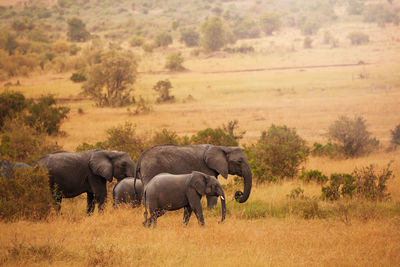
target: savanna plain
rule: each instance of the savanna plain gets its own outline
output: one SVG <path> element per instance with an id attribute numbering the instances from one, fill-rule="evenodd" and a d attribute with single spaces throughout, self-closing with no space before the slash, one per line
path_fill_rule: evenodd
<path id="1" fill-rule="evenodd" d="M 245 132 L 239 146 L 254 144 L 272 124 L 293 127 L 311 148 L 314 142 L 326 143 L 329 126 L 340 116 L 363 116 L 371 134 L 380 141 L 380 149 L 364 156 L 355 158 L 335 158 L 310 156 L 302 168 L 317 169 L 328 176 L 333 173 L 351 173 L 354 169 L 373 164 L 379 169 L 391 162 L 394 177 L 387 182 L 390 201 L 373 203 L 363 201 L 339 204 L 318 200 L 318 216 L 306 217 L 281 209 L 292 209 L 288 196 L 293 189 L 301 187 L 306 197 L 313 199 L 321 196 L 321 186 L 313 183 L 304 183 L 297 179 L 290 179 L 277 183 L 257 183 L 254 179 L 251 195 L 246 203 L 240 204 L 233 199 L 234 191 L 242 187 L 242 182 L 234 183 L 234 177 L 218 178 L 226 186 L 227 216 L 225 222 L 219 223 L 220 210 L 204 210 L 206 227 L 200 227 L 193 215 L 187 227 L 182 225 L 182 211 L 170 212 L 159 218 L 156 229 L 142 227 L 144 207 L 113 209 L 110 191 L 106 209 L 103 214 L 85 215 L 86 195 L 63 200 L 61 211 L 39 221 L 21 220 L 0 223 L 0 265 L 9 266 L 281 266 L 400 266 L 400 149 L 388 151 L 391 138 L 390 130 L 400 123 L 400 26 L 389 24 L 384 27 L 355 21 L 345 21 L 324 26 L 339 40 L 339 45 L 333 48 L 323 42 L 324 33 L 322 29 L 312 36 L 313 42 L 312 48 L 304 48 L 302 34 L 293 28 L 283 27 L 272 35 L 236 41 L 255 47 L 254 51 L 247 54 L 233 54 L 222 52 L 193 55 L 192 50 L 175 40 L 168 48 L 157 48 L 151 53 L 144 52 L 139 48 L 131 48 L 140 58 L 134 93 L 141 96 L 152 105 L 152 112 L 134 115 L 125 107 L 117 108 L 97 107 L 93 101 L 80 94 L 82 84 L 70 81 L 71 72 L 38 71 L 25 76 L 11 77 L 0 84 L 0 91 L 13 90 L 23 92 L 26 97 L 37 98 L 44 94 L 53 93 L 59 104 L 69 106 L 71 110 L 61 126 L 64 136 L 50 137 L 66 150 L 73 151 L 84 142 L 92 144 L 105 139 L 107 129 L 130 122 L 136 126 L 137 134 L 145 136 L 164 128 L 175 132 L 180 136 L 193 134 L 208 127 L 215 128 L 236 119 L 240 130 Z M 151 87 L 159 80 L 168 79 L 173 86 L 170 93 L 175 96 L 175 103 L 155 104 L 157 95 Z M 166 53 L 179 50 L 183 53 L 185 71 L 169 71 L 163 67 Z M 368 44 L 353 46 L 346 37 L 353 29 L 366 31 L 370 39 Z M 400 3 L 393 1 L 397 8 Z"/>

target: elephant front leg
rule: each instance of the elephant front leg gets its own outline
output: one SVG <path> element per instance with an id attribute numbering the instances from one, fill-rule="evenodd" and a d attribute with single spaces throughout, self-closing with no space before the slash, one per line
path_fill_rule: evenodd
<path id="1" fill-rule="evenodd" d="M 192 213 L 192 208 L 188 205 L 189 206 L 185 206 L 184 209 L 183 221 L 184 225 L 187 225 L 189 221 L 190 217 Z"/>
<path id="2" fill-rule="evenodd" d="M 95 194 L 95 200 L 98 204 L 98 210 L 101 214 L 104 211 L 106 202 L 106 197 L 101 195 L 102 196 L 96 196 Z"/>
<path id="3" fill-rule="evenodd" d="M 94 194 L 89 192 L 87 194 L 87 211 L 86 209 L 87 215 L 89 215 L 93 214 L 95 206 L 94 198 Z"/>

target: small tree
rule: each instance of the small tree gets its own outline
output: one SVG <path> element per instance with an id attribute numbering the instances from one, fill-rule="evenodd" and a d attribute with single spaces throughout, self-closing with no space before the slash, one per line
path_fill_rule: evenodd
<path id="1" fill-rule="evenodd" d="M 371 152 L 378 147 L 379 141 L 375 138 L 371 138 L 371 133 L 367 131 L 366 124 L 364 118 L 360 117 L 355 117 L 353 120 L 345 116 L 342 116 L 329 127 L 328 134 L 331 139 L 339 146 L 339 148 L 346 157 L 355 157 L 367 154 Z"/>
<path id="2" fill-rule="evenodd" d="M 75 17 L 73 18 L 72 18 L 67 21 L 68 25 L 68 30 L 67 35 L 70 41 L 83 42 L 87 41 L 90 37 L 90 33 L 86 30 L 85 25 L 82 20 L 76 17 Z"/>
<path id="3" fill-rule="evenodd" d="M 278 181 L 284 178 L 292 178 L 297 175 L 301 164 L 305 162 L 310 152 L 306 144 L 305 140 L 298 136 L 295 129 L 288 128 L 287 126 L 278 126 L 272 125 L 268 130 L 263 132 L 257 143 L 246 148 L 245 150 L 248 156 L 251 167 L 255 177 L 260 183 L 266 181 L 273 182 Z"/>
<path id="4" fill-rule="evenodd" d="M 398 148 L 396 147 L 400 145 L 400 124 L 396 126 L 395 129 L 391 130 L 391 144 L 395 150 L 395 148 Z"/>
<path id="5" fill-rule="evenodd" d="M 218 17 L 213 17 L 202 24 L 201 28 L 202 38 L 202 45 L 205 50 L 209 52 L 213 51 L 217 51 L 224 47 L 228 41 L 227 38 L 227 34 L 225 28 L 226 26 L 224 25 L 222 20 Z"/>
<path id="6" fill-rule="evenodd" d="M 51 94 L 46 96 L 43 96 L 35 103 L 30 104 L 27 109 L 29 114 L 25 116 L 25 120 L 26 124 L 40 132 L 44 132 L 50 135 L 59 133 L 59 130 L 61 125 L 61 121 L 66 118 L 70 108 L 63 106 L 57 106 L 54 98 Z"/>
<path id="7" fill-rule="evenodd" d="M 180 41 L 184 43 L 187 47 L 191 47 L 198 46 L 200 37 L 199 33 L 197 32 L 193 29 L 185 29 L 181 31 L 181 36 Z"/>
<path id="8" fill-rule="evenodd" d="M 27 105 L 27 103 L 23 94 L 19 92 L 6 91 L 0 94 L 0 130 L 3 125 L 6 119 L 10 119 L 14 117 L 24 109 Z"/>
<path id="9" fill-rule="evenodd" d="M 173 88 L 171 82 L 167 79 L 165 80 L 161 80 L 156 83 L 157 84 L 153 86 L 153 90 L 157 91 L 159 93 L 159 97 L 157 99 L 157 103 L 168 102 L 173 102 L 175 99 L 175 97 L 170 95 L 170 89 Z"/>
<path id="10" fill-rule="evenodd" d="M 251 38 L 255 38 L 259 37 L 260 33 L 260 30 L 256 22 L 249 18 L 244 18 L 238 17 L 234 22 L 232 27 L 234 35 L 239 39 Z"/>
<path id="11" fill-rule="evenodd" d="M 261 29 L 265 32 L 266 35 L 270 35 L 275 31 L 279 30 L 281 26 L 281 19 L 279 14 L 273 13 L 263 13 L 260 18 L 260 25 Z"/>
<path id="12" fill-rule="evenodd" d="M 352 45 L 360 45 L 369 43 L 369 35 L 366 34 L 362 32 L 351 32 L 347 37 L 351 42 Z"/>
<path id="13" fill-rule="evenodd" d="M 177 71 L 181 71 L 185 69 L 182 65 L 182 64 L 184 61 L 184 59 L 181 52 L 175 52 L 171 53 L 167 56 L 166 63 L 165 67 L 170 70 Z"/>
<path id="14" fill-rule="evenodd" d="M 157 47 L 166 47 L 171 44 L 172 44 L 173 40 L 171 35 L 165 32 L 156 36 L 155 40 L 154 42 Z"/>
<path id="15" fill-rule="evenodd" d="M 131 94 L 133 90 L 132 86 L 137 77 L 137 64 L 133 54 L 128 51 L 119 51 L 111 50 L 101 55 L 100 63 L 93 65 L 88 74 L 88 79 L 82 87 L 83 93 L 95 100 L 97 105 L 101 107 L 107 106 L 116 107 L 124 106 L 132 103 L 133 101 Z"/>
<path id="16" fill-rule="evenodd" d="M 210 128 L 205 129 L 198 132 L 194 135 L 191 138 L 191 142 L 194 144 L 209 144 L 223 146 L 238 146 L 238 143 L 233 136 L 230 135 L 222 129 L 218 127 L 214 129 Z"/>

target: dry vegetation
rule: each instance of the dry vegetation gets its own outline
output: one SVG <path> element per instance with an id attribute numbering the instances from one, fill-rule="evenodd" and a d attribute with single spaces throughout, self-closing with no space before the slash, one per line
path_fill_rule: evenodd
<path id="1" fill-rule="evenodd" d="M 330 124 L 341 115 L 361 115 L 366 119 L 369 131 L 381 141 L 381 151 L 356 159 L 310 158 L 305 167 L 320 170 L 327 175 L 337 172 L 352 172 L 354 168 L 376 163 L 381 168 L 391 161 L 395 178 L 387 183 L 392 199 L 387 205 L 397 206 L 400 201 L 400 151 L 385 152 L 390 140 L 390 130 L 400 123 L 400 64 L 398 60 L 400 53 L 399 26 L 388 25 L 384 28 L 373 25 L 354 22 L 331 25 L 327 28 L 340 42 L 340 47 L 333 49 L 323 44 L 323 30 L 313 37 L 313 49 L 303 49 L 301 33 L 292 29 L 283 29 L 274 36 L 248 40 L 256 49 L 255 53 L 245 55 L 216 53 L 212 56 L 190 56 L 190 49 L 184 50 L 186 72 L 170 73 L 163 69 L 165 56 L 169 51 L 158 50 L 151 54 L 141 54 L 138 79 L 134 92 L 152 103 L 157 97 L 151 88 L 158 80 L 169 79 L 173 86 L 172 92 L 177 103 L 156 105 L 152 113 L 132 116 L 126 108 L 97 108 L 91 101 L 80 96 L 81 85 L 69 81 L 70 73 L 37 73 L 8 80 L 10 89 L 19 90 L 29 97 L 38 97 L 43 94 L 52 93 L 71 109 L 69 118 L 61 125 L 67 136 L 53 138 L 66 150 L 73 151 L 83 142 L 92 143 L 105 139 L 105 130 L 128 121 L 136 124 L 138 133 L 146 136 L 163 128 L 175 131 L 180 135 L 192 134 L 207 127 L 216 127 L 237 118 L 241 130 L 247 131 L 241 144 L 255 142 L 263 131 L 272 124 L 292 126 L 311 145 L 315 142 L 327 141 L 326 133 Z M 267 213 L 262 219 L 243 219 L 236 210 L 238 204 L 228 200 L 228 215 L 224 224 L 218 224 L 219 217 L 208 210 L 205 214 L 206 228 L 199 227 L 194 217 L 186 228 L 181 223 L 182 212 L 171 212 L 160 218 L 156 229 L 146 229 L 142 227 L 143 208 L 113 210 L 109 199 L 105 214 L 88 217 L 84 214 L 86 199 L 82 197 L 63 201 L 61 214 L 53 214 L 47 220 L 38 222 L 20 221 L 9 223 L 0 222 L 0 265 L 11 266 L 72 266 L 173 266 L 177 265 L 192 266 L 294 266 L 397 266 L 400 262 L 400 216 L 398 207 L 391 215 L 383 215 L 372 208 L 351 221 L 330 217 L 308 220 L 293 216 L 278 218 Z M 301 185 L 307 196 L 319 196 L 321 192 L 317 185 L 304 185 L 296 180 L 273 185 L 254 185 L 249 202 L 261 201 L 277 206 L 286 201 L 291 190 Z M 370 44 L 352 47 L 345 36 L 355 29 L 362 29 L 370 35 Z M 183 49 L 182 44 L 174 43 L 168 50 Z M 190 94 L 195 100 L 185 101 Z M 20 86 L 14 86 L 18 79 Z"/>

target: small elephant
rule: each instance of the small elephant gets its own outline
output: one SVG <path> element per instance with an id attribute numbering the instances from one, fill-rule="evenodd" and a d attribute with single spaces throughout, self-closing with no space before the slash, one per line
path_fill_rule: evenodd
<path id="1" fill-rule="evenodd" d="M 144 193 L 144 200 L 145 212 L 144 214 L 145 220 L 142 225 L 150 227 L 151 223 L 155 228 L 156 224 L 157 218 L 163 215 L 167 210 L 176 210 L 184 208 L 183 222 L 186 226 L 189 221 L 192 211 L 194 211 L 200 225 L 204 227 L 204 220 L 201 203 L 200 201 L 203 195 L 221 197 L 222 213 L 222 218 L 221 222 L 224 221 L 226 212 L 225 199 L 223 190 L 218 180 L 214 177 L 194 170 L 192 173 L 188 174 L 176 175 L 165 173 L 157 175 L 145 186 Z M 147 220 L 147 209 L 149 209 L 150 214 L 150 218 Z"/>
<path id="2" fill-rule="evenodd" d="M 80 152 L 74 152 L 58 151 L 41 157 L 36 163 L 40 166 L 48 169 L 49 173 L 50 187 L 53 193 L 60 210 L 62 198 L 71 198 L 87 192 L 87 215 L 93 214 L 96 202 L 100 213 L 104 208 L 107 195 L 106 184 L 107 181 L 111 182 L 114 176 L 119 181 L 127 177 L 133 177 L 135 174 L 135 164 L 126 152 L 113 151 L 109 151 L 98 149 Z"/>
<path id="3" fill-rule="evenodd" d="M 3 175 L 8 179 L 12 178 L 14 169 L 22 169 L 31 168 L 31 166 L 25 163 L 21 162 L 13 162 L 5 160 L 0 160 L 0 177 Z"/>
<path id="4" fill-rule="evenodd" d="M 141 204 L 141 202 L 143 194 L 143 185 L 141 181 L 142 180 L 136 179 L 136 185 L 135 183 L 135 179 L 132 177 L 128 177 L 118 182 L 113 188 L 113 194 L 114 208 L 117 208 L 119 204 L 124 203 L 129 204 L 133 207 L 135 207 Z"/>

